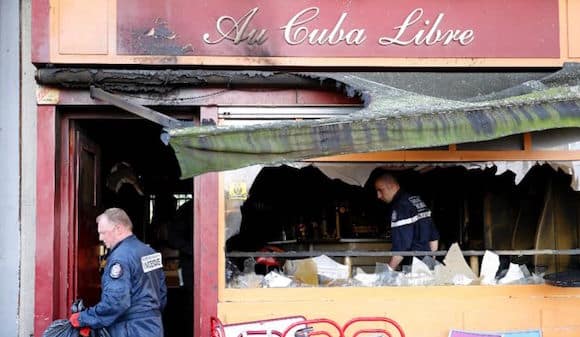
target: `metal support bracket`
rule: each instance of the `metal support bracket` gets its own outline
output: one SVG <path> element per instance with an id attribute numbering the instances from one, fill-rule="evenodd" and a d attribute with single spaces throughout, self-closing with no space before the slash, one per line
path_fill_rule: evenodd
<path id="1" fill-rule="evenodd" d="M 91 86 L 90 89 L 90 94 L 91 98 L 101 100 L 119 108 L 132 113 L 169 129 L 182 127 L 193 126 L 193 122 L 183 121 L 168 116 L 147 107 L 134 103 L 129 99 L 118 95 L 112 94 L 97 87 Z"/>

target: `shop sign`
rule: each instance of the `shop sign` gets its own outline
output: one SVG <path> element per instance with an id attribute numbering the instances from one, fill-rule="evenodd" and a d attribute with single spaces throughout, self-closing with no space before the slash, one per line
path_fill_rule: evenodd
<path id="1" fill-rule="evenodd" d="M 264 0 L 241 1 L 221 0 L 125 0 L 117 2 L 118 34 L 118 53 L 124 55 L 155 55 L 267 57 L 382 58 L 399 58 L 403 57 L 426 58 L 555 58 L 560 57 L 558 7 L 558 0 L 445 0 L 358 0 L 354 1 Z"/>
<path id="2" fill-rule="evenodd" d="M 233 182 L 229 184 L 227 197 L 231 200 L 246 200 L 248 196 L 248 194 L 247 187 L 245 182 Z"/>

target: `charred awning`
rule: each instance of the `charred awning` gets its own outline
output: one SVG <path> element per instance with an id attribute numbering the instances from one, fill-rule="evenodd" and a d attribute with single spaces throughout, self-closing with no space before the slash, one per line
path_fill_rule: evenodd
<path id="1" fill-rule="evenodd" d="M 175 149 L 184 178 L 205 172 L 225 170 L 256 164 L 275 164 L 329 155 L 431 147 L 494 139 L 518 133 L 549 129 L 580 126 L 580 64 L 572 63 L 555 72 L 547 69 L 525 70 L 440 69 L 428 71 L 397 69 L 392 71 L 366 72 L 300 73 L 286 71 L 151 69 L 114 69 L 40 68 L 36 75 L 37 82 L 44 85 L 86 90 L 92 87 L 93 98 L 114 105 L 165 126 L 171 146 Z M 330 119 L 234 127 L 217 126 L 185 127 L 183 122 L 173 120 L 139 104 L 163 105 L 164 99 L 171 103 L 175 92 L 184 87 L 227 88 L 295 88 L 344 91 L 347 95 L 361 97 L 365 107 L 355 112 Z"/>
<path id="2" fill-rule="evenodd" d="M 487 140 L 525 132 L 566 127 L 580 127 L 580 64 L 567 64 L 563 69 L 541 79 L 526 82 L 514 87 L 484 96 L 468 99 L 453 99 L 430 96 L 396 88 L 359 74 L 345 73 L 310 73 L 301 75 L 323 81 L 333 80 L 351 95 L 360 95 L 366 103 L 364 107 L 351 114 L 330 119 L 245 126 L 212 126 L 177 128 L 169 129 L 170 143 L 175 150 L 184 178 L 207 172 L 232 169 L 254 164 L 270 164 L 288 162 L 329 155 L 420 148 Z"/>

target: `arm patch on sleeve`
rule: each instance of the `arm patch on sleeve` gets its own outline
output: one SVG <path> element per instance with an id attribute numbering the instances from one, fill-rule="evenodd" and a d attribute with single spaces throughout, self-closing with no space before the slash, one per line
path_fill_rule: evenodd
<path id="1" fill-rule="evenodd" d="M 162 257 L 161 253 L 155 253 L 153 254 L 152 254 L 141 257 L 141 263 L 143 270 L 144 273 L 146 273 L 163 267 L 162 262 Z"/>
<path id="2" fill-rule="evenodd" d="M 114 263 L 111 267 L 109 272 L 109 276 L 113 279 L 117 279 L 122 276 L 123 272 L 123 270 L 120 264 L 118 263 Z"/>

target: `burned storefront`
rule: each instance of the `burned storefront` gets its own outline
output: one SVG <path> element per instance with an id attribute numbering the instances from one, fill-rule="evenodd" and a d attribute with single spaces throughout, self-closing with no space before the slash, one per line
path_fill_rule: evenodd
<path id="1" fill-rule="evenodd" d="M 571 63 L 559 71 L 519 73 L 411 73 L 399 77 L 429 76 L 434 83 L 422 89 L 444 88 L 452 81 L 479 81 L 477 91 L 485 89 L 478 76 L 502 78 L 502 86 L 493 85 L 485 99 L 454 98 L 426 96 L 421 93 L 403 91 L 372 79 L 386 74 L 352 73 L 342 76 L 314 73 L 284 73 L 282 84 L 276 76 L 259 72 L 264 84 L 273 79 L 278 87 L 299 82 L 341 102 L 341 106 L 247 107 L 220 107 L 213 114 L 221 125 L 189 126 L 204 119 L 205 110 L 189 105 L 157 106 L 167 94 L 134 99 L 127 92 L 98 97 L 121 109 L 93 105 L 78 109 L 79 102 L 89 102 L 90 96 L 61 97 L 59 132 L 60 136 L 63 179 L 76 186 L 78 246 L 76 295 L 82 295 L 89 302 L 98 300 L 98 289 L 92 287 L 99 276 L 94 248 L 98 245 L 90 229 L 98 207 L 119 206 L 127 209 L 138 225 L 134 231 L 148 243 L 163 252 L 167 278 L 170 288 L 170 304 L 166 312 L 168 330 L 189 324 L 188 308 L 195 309 L 194 303 L 187 303 L 187 287 L 197 284 L 186 271 L 196 271 L 183 257 L 195 260 L 196 235 L 207 238 L 208 233 L 193 225 L 194 217 L 211 209 L 207 204 L 194 206 L 195 195 L 208 196 L 210 192 L 187 177 L 206 170 L 224 169 L 217 177 L 213 215 L 220 219 L 213 231 L 220 243 L 198 269 L 217 263 L 216 282 L 230 299 L 223 306 L 233 306 L 248 295 L 270 301 L 265 288 L 285 288 L 291 292 L 323 287 L 353 290 L 437 286 L 472 285 L 475 290 L 484 285 L 543 286 L 545 275 L 562 275 L 577 268 L 578 227 L 577 130 L 576 125 L 578 66 Z M 394 173 L 404 188 L 425 200 L 441 235 L 439 250 L 422 262 L 390 271 L 385 264 L 393 254 L 388 206 L 377 199 L 373 180 L 382 172 Z M 72 81 L 88 71 L 50 69 L 39 71 L 38 79 L 44 84 L 73 86 L 70 93 L 96 83 L 92 74 L 87 82 Z M 189 72 L 198 77 L 221 77 L 206 90 L 219 90 L 225 77 L 257 95 L 270 95 L 272 89 L 252 87 L 245 72 Z M 175 235 L 177 213 L 186 214 L 185 230 Z M 107 76 L 127 76 L 123 71 L 108 70 Z M 457 90 L 438 89 L 442 95 L 457 95 Z M 406 252 L 407 256 L 424 256 L 426 252 Z M 182 97 L 199 89 L 183 88 Z M 189 205 L 189 210 L 178 212 L 179 204 Z M 375 151 L 368 146 L 379 146 L 389 151 Z M 55 74 L 71 76 L 68 83 Z M 353 81 L 364 81 L 365 87 L 357 86 Z M 148 71 L 153 79 L 161 72 Z M 489 272 L 489 261 L 497 265 Z"/>
<path id="2" fill-rule="evenodd" d="M 50 320 L 66 316 L 70 302 L 79 296 L 95 302 L 99 295 L 99 269 L 105 253 L 94 234 L 94 217 L 107 206 L 126 208 L 136 224 L 135 234 L 162 253 L 171 302 L 163 315 L 168 336 L 190 328 L 186 335 L 203 336 L 218 332 L 217 326 L 276 320 L 281 317 L 322 318 L 347 323 L 354 317 L 378 317 L 396 321 L 409 336 L 447 336 L 451 329 L 490 331 L 541 328 L 545 336 L 560 336 L 563 330 L 578 334 L 578 319 L 572 314 L 580 301 L 577 287 L 554 287 L 555 283 L 573 285 L 579 257 L 580 80 L 577 3 L 538 0 L 490 1 L 484 5 L 450 0 L 435 2 L 419 0 L 385 6 L 377 1 L 351 3 L 256 1 L 252 3 L 129 0 L 88 4 L 41 0 L 35 4 L 34 61 L 37 68 L 37 181 L 37 231 L 35 295 L 35 329 L 38 336 Z M 378 198 L 374 179 L 386 172 L 396 177 L 402 188 L 423 200 L 440 235 L 437 251 L 393 251 L 392 209 Z M 392 271 L 385 264 L 398 253 L 412 262 Z"/>
<path id="3" fill-rule="evenodd" d="M 568 156 L 539 159 L 538 155 L 561 150 L 566 152 L 575 147 L 579 137 L 575 127 L 531 132 L 448 146 L 434 143 L 438 136 L 425 136 L 426 131 L 445 138 L 449 129 L 461 130 L 462 117 L 472 127 L 481 128 L 479 137 L 486 138 L 511 123 L 539 122 L 558 109 L 576 108 L 563 103 L 561 99 L 544 101 L 541 105 L 529 104 L 569 80 L 575 65 L 524 85 L 511 87 L 473 103 L 469 99 L 448 101 L 421 97 L 406 98 L 404 92 L 380 109 L 380 116 L 372 113 L 373 105 L 380 105 L 380 94 L 370 97 L 379 101 L 345 117 L 328 118 L 321 122 L 305 122 L 321 135 L 312 135 L 287 124 L 197 131 L 204 144 L 186 141 L 177 145 L 183 168 L 194 158 L 204 157 L 207 151 L 217 147 L 225 165 L 256 156 L 255 161 L 276 162 L 265 158 L 274 151 L 283 152 L 281 166 L 257 166 L 224 172 L 224 193 L 226 268 L 228 286 L 247 287 L 247 278 L 252 278 L 253 288 L 270 286 L 258 274 L 267 275 L 272 270 L 287 277 L 286 285 L 301 286 L 314 284 L 288 274 L 288 268 L 296 272 L 292 260 L 328 254 L 344 265 L 325 266 L 344 270 L 340 280 L 327 280 L 326 284 L 356 286 L 356 271 L 363 273 L 373 272 L 392 255 L 388 207 L 377 200 L 373 180 L 383 172 L 393 172 L 406 189 L 421 196 L 432 211 L 431 215 L 441 232 L 440 249 L 446 252 L 455 242 L 463 251 L 471 268 L 469 284 L 478 284 L 481 261 L 487 250 L 501 252 L 501 263 L 492 274 L 492 284 L 515 283 L 504 278 L 512 263 L 521 269 L 517 284 L 542 283 L 546 273 L 553 277 L 577 268 L 578 222 L 577 166 L 574 161 L 562 160 Z M 381 131 L 383 139 L 397 138 L 402 144 L 407 139 L 419 142 L 418 146 L 440 145 L 401 152 L 382 153 L 382 158 L 371 155 L 342 155 L 290 162 L 286 158 L 297 155 L 292 146 L 276 140 L 293 136 L 305 143 L 311 142 L 309 158 L 321 153 L 356 148 L 360 151 L 374 143 L 372 137 Z M 404 113 L 406 103 L 415 113 L 421 110 L 421 103 L 429 106 L 429 110 L 419 117 Z M 224 115 L 225 125 L 240 123 L 231 111 Z M 372 93 L 374 84 L 367 82 L 363 92 Z M 432 284 L 449 284 L 433 275 Z M 373 123 L 357 125 L 357 117 Z M 332 138 L 340 139 L 333 144 L 323 143 Z M 530 89 L 534 82 L 543 90 Z M 317 277 L 311 277 L 315 285 L 319 285 Z M 408 255 L 426 255 L 417 251 Z M 262 137 L 262 133 L 268 133 L 268 139 Z"/>

